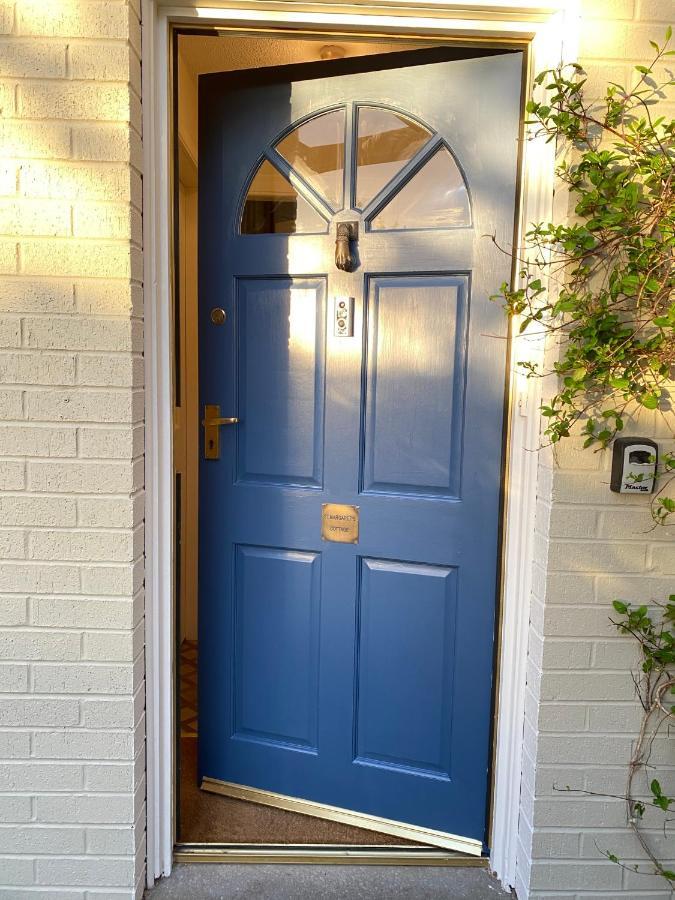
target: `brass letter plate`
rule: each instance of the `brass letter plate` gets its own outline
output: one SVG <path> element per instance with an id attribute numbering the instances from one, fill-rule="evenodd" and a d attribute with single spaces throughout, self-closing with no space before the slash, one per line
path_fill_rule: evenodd
<path id="1" fill-rule="evenodd" d="M 322 505 L 322 539 L 328 541 L 358 544 L 359 534 L 359 506 L 327 503 Z"/>

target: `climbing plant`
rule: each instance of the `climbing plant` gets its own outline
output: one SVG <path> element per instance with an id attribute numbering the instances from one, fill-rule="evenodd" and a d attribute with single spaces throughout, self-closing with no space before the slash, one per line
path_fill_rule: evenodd
<path id="1" fill-rule="evenodd" d="M 547 422 L 545 434 L 553 444 L 570 435 L 575 426 L 583 432 L 586 447 L 606 448 L 623 428 L 628 412 L 637 407 L 672 415 L 668 387 L 675 365 L 675 120 L 658 115 L 658 101 L 675 80 L 658 81 L 655 73 L 675 52 L 669 49 L 671 28 L 662 47 L 651 41 L 655 54 L 651 65 L 638 67 L 635 88 L 610 83 L 603 100 L 594 104 L 585 99 L 586 74 L 577 63 L 540 73 L 534 83 L 544 90 L 544 99 L 528 101 L 529 127 L 557 143 L 560 154 L 570 156 L 558 166 L 557 175 L 572 197 L 574 214 L 566 223 L 540 223 L 529 228 L 523 250 L 520 286 L 513 289 L 505 282 L 494 299 L 501 300 L 507 313 L 520 319 L 520 332 L 540 330 L 556 338 L 560 349 L 552 368 L 559 378 L 559 389 L 540 409 Z M 665 454 L 660 464 L 661 486 L 652 506 L 655 522 L 665 524 L 675 505 L 664 489 L 675 472 L 675 454 Z M 532 376 L 547 374 L 538 364 L 525 361 L 519 364 Z"/>
<path id="2" fill-rule="evenodd" d="M 561 161 L 556 173 L 569 192 L 573 213 L 568 221 L 534 224 L 527 233 L 520 254 L 520 284 L 515 289 L 504 283 L 493 299 L 501 301 L 507 314 L 520 321 L 520 332 L 540 334 L 556 345 L 551 368 L 525 361 L 520 364 L 530 377 L 557 375 L 555 394 L 542 404 L 546 439 L 553 445 L 579 431 L 588 450 L 606 449 L 623 429 L 628 418 L 645 409 L 665 417 L 673 434 L 670 386 L 675 375 L 675 121 L 659 114 L 659 102 L 675 83 L 671 76 L 659 79 L 657 72 L 667 67 L 673 30 L 669 28 L 662 44 L 651 42 L 655 54 L 650 65 L 636 67 L 633 88 L 610 82 L 601 101 L 591 102 L 585 98 L 586 72 L 576 64 L 542 72 L 536 78 L 537 98 L 528 102 L 529 129 L 555 143 Z M 664 829 L 675 811 L 675 798 L 665 793 L 649 762 L 654 737 L 675 715 L 675 597 L 674 593 L 658 610 L 620 600 L 614 601 L 614 623 L 621 633 L 633 636 L 639 644 L 642 666 L 633 677 L 644 714 L 628 769 L 625 797 L 627 820 L 649 861 L 648 867 L 675 888 L 675 873 L 661 862 L 643 825 L 648 806 L 664 813 Z M 668 489 L 675 487 L 675 453 L 664 453 L 660 461 L 658 489 L 650 505 L 655 526 L 674 525 L 675 501 Z M 600 848 L 609 860 L 625 866 L 611 849 Z M 644 788 L 637 774 L 647 774 L 648 790 Z M 629 866 L 636 871 L 646 871 L 644 866 Z"/>

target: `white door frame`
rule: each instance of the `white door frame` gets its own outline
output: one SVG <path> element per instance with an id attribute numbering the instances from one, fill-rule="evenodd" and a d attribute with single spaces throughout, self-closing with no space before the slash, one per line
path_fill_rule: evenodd
<path id="1" fill-rule="evenodd" d="M 171 259 L 173 200 L 171 191 L 169 34 L 171 23 L 261 29 L 274 28 L 363 33 L 436 36 L 442 39 L 521 39 L 530 43 L 531 73 L 575 58 L 579 18 L 578 0 L 463 0 L 357 0 L 349 6 L 327 0 L 308 2 L 289 0 L 212 0 L 212 7 L 200 6 L 198 0 L 142 0 L 143 32 L 144 235 L 146 503 L 147 885 L 171 871 L 174 840 L 174 732 L 173 671 L 174 623 L 173 463 Z M 501 608 L 501 650 L 498 665 L 498 706 L 491 830 L 492 838 L 491 866 L 505 885 L 514 885 L 518 829 L 526 664 L 536 495 L 539 387 L 537 380 L 527 380 L 512 367 L 507 479 Z M 539 137 L 526 141 L 522 157 L 521 190 L 517 247 L 528 223 L 549 219 L 552 209 L 554 170 L 553 147 Z M 513 360 L 540 356 L 541 347 L 532 339 L 514 342 Z"/>

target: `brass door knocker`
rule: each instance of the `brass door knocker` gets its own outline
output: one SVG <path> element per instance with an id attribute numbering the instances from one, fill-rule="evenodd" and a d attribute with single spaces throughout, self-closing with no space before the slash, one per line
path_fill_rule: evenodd
<path id="1" fill-rule="evenodd" d="M 358 240 L 358 224 L 353 222 L 342 222 L 337 224 L 336 234 L 335 257 L 335 264 L 338 269 L 348 272 L 352 271 L 354 265 L 355 259 L 351 252 L 350 241 L 354 241 Z"/>

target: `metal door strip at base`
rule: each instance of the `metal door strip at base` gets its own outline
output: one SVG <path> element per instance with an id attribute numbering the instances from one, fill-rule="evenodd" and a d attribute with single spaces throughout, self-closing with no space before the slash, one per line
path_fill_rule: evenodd
<path id="1" fill-rule="evenodd" d="M 455 852 L 420 846 L 350 845 L 270 845 L 194 843 L 177 843 L 174 853 L 174 861 L 186 863 L 230 863 L 235 864 L 248 863 L 357 865 L 381 865 L 468 867 L 488 867 L 488 860 L 486 856 L 477 857 Z"/>
<path id="2" fill-rule="evenodd" d="M 269 806 L 375 831 L 450 850 L 458 851 L 473 857 L 480 857 L 482 852 L 482 844 L 477 840 L 353 811 L 271 792 L 206 777 L 201 782 L 201 789 L 233 798 Z"/>

